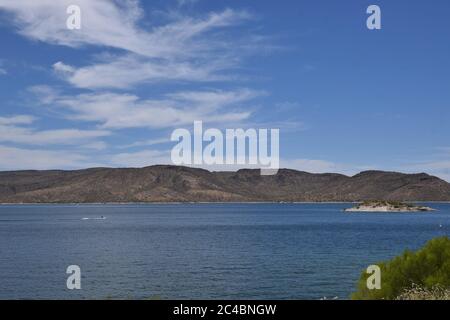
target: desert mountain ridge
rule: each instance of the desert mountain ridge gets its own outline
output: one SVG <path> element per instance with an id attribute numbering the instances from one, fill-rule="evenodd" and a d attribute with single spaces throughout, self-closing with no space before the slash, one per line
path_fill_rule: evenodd
<path id="1" fill-rule="evenodd" d="M 280 169 L 276 175 L 262 177 L 258 169 L 242 169 L 235 172 L 211 172 L 204 169 L 167 165 L 157 165 L 141 168 L 95 168 L 67 171 L 62 170 L 26 171 L 0 171 L 0 203 L 116 203 L 139 202 L 316 202 L 380 200 L 411 201 L 450 201 L 450 184 L 442 179 L 423 173 L 413 174 L 379 171 L 364 171 L 353 176 L 334 173 L 317 174 L 289 169 Z"/>

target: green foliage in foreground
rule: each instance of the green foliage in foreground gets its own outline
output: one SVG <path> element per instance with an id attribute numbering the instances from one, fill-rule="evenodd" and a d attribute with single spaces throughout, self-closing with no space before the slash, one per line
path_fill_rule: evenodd
<path id="1" fill-rule="evenodd" d="M 432 289 L 437 287 L 444 288 L 450 288 L 450 239 L 447 237 L 440 237 L 428 241 L 424 247 L 415 252 L 407 250 L 401 255 L 389 261 L 383 262 L 377 264 L 381 270 L 381 289 L 368 290 L 367 285 L 367 279 L 370 275 L 364 269 L 359 281 L 357 291 L 350 298 L 360 300 L 389 299 L 395 299 L 407 290 L 416 286 L 425 289 Z"/>

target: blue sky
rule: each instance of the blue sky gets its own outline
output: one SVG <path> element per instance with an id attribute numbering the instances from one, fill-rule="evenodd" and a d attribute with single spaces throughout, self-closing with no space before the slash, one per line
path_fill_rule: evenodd
<path id="1" fill-rule="evenodd" d="M 19 169 L 82 168 L 94 166 L 141 166 L 169 162 L 170 150 L 175 143 L 169 141 L 170 133 L 177 128 L 192 128 L 193 120 L 203 120 L 206 127 L 225 128 L 280 128 L 280 153 L 282 166 L 313 172 L 339 172 L 350 174 L 369 169 L 430 173 L 450 181 L 450 111 L 450 29 L 448 23 L 449 2 L 444 0 L 428 1 L 277 1 L 269 0 L 209 1 L 203 0 L 165 1 L 106 1 L 0 0 L 0 170 Z M 82 30 L 66 30 L 66 9 L 69 4 L 79 4 L 82 15 Z M 382 30 L 368 30 L 366 8 L 371 4 L 379 4 L 382 14 Z"/>

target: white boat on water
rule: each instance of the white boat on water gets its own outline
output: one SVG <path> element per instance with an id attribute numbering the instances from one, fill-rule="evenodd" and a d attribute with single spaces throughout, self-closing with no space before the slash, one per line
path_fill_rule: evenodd
<path id="1" fill-rule="evenodd" d="M 99 217 L 85 217 L 80 220 L 104 220 L 107 218 L 103 216 Z"/>

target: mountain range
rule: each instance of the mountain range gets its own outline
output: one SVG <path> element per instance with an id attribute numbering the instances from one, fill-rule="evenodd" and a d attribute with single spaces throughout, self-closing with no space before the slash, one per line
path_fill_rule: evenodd
<path id="1" fill-rule="evenodd" d="M 36 171 L 8 171 L 0 172 L 0 203 L 113 203 L 136 202 L 309 202 L 383 200 L 412 201 L 450 201 L 450 184 L 438 178 L 424 173 L 412 174 L 378 171 L 365 171 L 350 177 L 345 175 L 333 173 L 316 174 L 288 169 L 280 169 L 276 175 L 268 176 L 260 176 L 260 170 L 244 169 L 233 172 L 211 172 L 203 169 L 164 165 L 157 165 L 143 168 L 96 168 L 68 171 L 58 170 Z"/>

